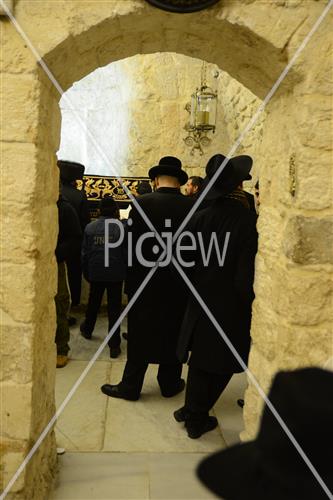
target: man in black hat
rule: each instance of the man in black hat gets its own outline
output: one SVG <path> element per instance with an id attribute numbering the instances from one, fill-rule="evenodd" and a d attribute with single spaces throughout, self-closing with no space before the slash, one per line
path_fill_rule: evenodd
<path id="1" fill-rule="evenodd" d="M 181 378 L 182 366 L 176 355 L 176 347 L 182 320 L 186 305 L 187 293 L 183 280 L 168 264 L 160 265 L 133 305 L 128 316 L 128 357 L 121 383 L 117 385 L 102 385 L 102 392 L 110 396 L 136 401 L 140 395 L 146 371 L 149 363 L 159 364 L 158 381 L 163 397 L 172 397 L 184 389 L 185 383 Z M 186 183 L 188 176 L 182 169 L 180 160 L 174 157 L 163 157 L 157 166 L 151 168 L 149 172 L 150 179 L 155 181 L 156 191 L 138 198 L 137 201 L 146 215 L 160 235 L 165 232 L 172 236 L 180 225 L 194 203 L 191 199 L 182 195 L 179 188 Z M 143 241 L 144 237 L 151 231 L 134 205 L 131 214 L 132 224 L 129 223 L 129 238 L 132 242 L 132 249 L 137 248 L 141 241 L 141 255 L 136 251 L 132 254 L 133 263 L 128 269 L 126 288 L 130 300 L 152 267 L 147 267 L 147 262 L 155 266 L 162 252 L 159 244 L 153 233 Z"/>
<path id="2" fill-rule="evenodd" d="M 333 373 L 323 369 L 311 367 L 288 372 L 280 372 L 275 376 L 268 397 L 273 406 L 291 434 L 290 438 L 269 408 L 265 406 L 258 435 L 255 440 L 233 446 L 207 458 L 199 465 L 198 474 L 202 482 L 219 497 L 228 500 L 325 500 L 333 497 L 333 477 L 332 472 L 333 454 L 332 450 L 333 436 L 332 430 L 333 412 L 333 399 L 328 395 L 333 393 Z M 295 440 L 308 459 L 307 464 L 296 448 L 291 438 Z M 317 478 L 309 467 L 309 462 L 318 475 Z"/>
<path id="3" fill-rule="evenodd" d="M 199 211 L 193 217 L 187 229 L 195 235 L 202 235 L 203 246 L 208 249 L 213 235 L 215 233 L 219 248 L 223 248 L 228 234 L 228 242 L 223 265 L 212 252 L 208 264 L 201 253 L 195 253 L 190 260 L 195 260 L 195 266 L 191 271 L 191 280 L 195 288 L 230 340 L 241 357 L 246 363 L 250 345 L 251 304 L 254 297 L 252 286 L 254 275 L 254 262 L 257 246 L 256 216 L 249 208 L 245 193 L 237 187 L 248 176 L 252 165 L 252 159 L 248 156 L 241 156 L 230 159 L 206 196 L 210 206 Z M 174 413 L 175 419 L 185 424 L 189 437 L 196 438 L 218 426 L 216 418 L 209 416 L 209 412 L 218 399 L 234 373 L 243 371 L 243 369 L 194 297 L 190 295 L 178 347 L 179 360 L 185 362 L 191 350 L 185 400 L 185 405 Z M 219 154 L 213 156 L 206 165 L 205 187 L 225 159 L 224 155 Z"/>
<path id="4" fill-rule="evenodd" d="M 68 360 L 69 343 L 70 335 L 67 317 L 70 305 L 70 300 L 67 282 L 67 276 L 66 263 L 80 250 L 82 234 L 78 217 L 74 209 L 68 201 L 60 194 L 57 204 L 59 229 L 57 245 L 55 251 L 58 268 L 58 283 L 57 294 L 55 298 L 57 321 L 57 325 L 55 341 L 57 348 L 57 368 L 62 368 L 67 364 Z"/>
<path id="5" fill-rule="evenodd" d="M 60 170 L 61 192 L 63 197 L 68 200 L 76 212 L 80 222 L 82 235 L 86 226 L 90 222 L 90 218 L 87 198 L 84 190 L 78 190 L 76 186 L 76 180 L 83 178 L 85 166 L 77 162 L 58 160 L 57 164 Z M 81 248 L 71 257 L 67 263 L 68 277 L 71 295 L 71 300 L 72 306 L 76 306 L 80 304 L 81 296 L 81 283 L 82 279 L 81 258 Z"/>

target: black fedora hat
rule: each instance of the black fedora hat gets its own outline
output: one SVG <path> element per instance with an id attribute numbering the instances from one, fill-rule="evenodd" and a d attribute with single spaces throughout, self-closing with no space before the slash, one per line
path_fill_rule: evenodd
<path id="1" fill-rule="evenodd" d="M 165 175 L 175 177 L 179 179 L 180 185 L 184 185 L 188 181 L 188 176 L 186 172 L 182 168 L 182 163 L 178 158 L 170 156 L 165 157 L 161 158 L 158 165 L 151 168 L 148 173 L 150 179 L 154 179 L 160 175 Z"/>
<path id="2" fill-rule="evenodd" d="M 205 485 L 219 496 L 227 500 L 327 500 L 327 495 L 270 410 L 265 406 L 258 435 L 254 441 L 236 445 L 205 459 L 198 467 L 198 476 Z M 332 441 L 333 403 L 333 372 L 317 368 L 305 368 L 289 372 L 281 372 L 276 375 L 269 394 L 269 399 L 308 458 L 328 488 L 333 491 L 332 465 L 333 461 Z"/>
<path id="3" fill-rule="evenodd" d="M 205 197 L 207 200 L 211 200 L 222 197 L 231 192 L 245 180 L 249 180 L 252 178 L 250 172 L 253 161 L 251 157 L 247 155 L 242 155 L 229 159 L 224 168 L 212 185 Z M 214 175 L 226 158 L 223 154 L 216 154 L 210 158 L 206 166 L 206 179 L 205 177 L 202 190 L 205 189 Z"/>
<path id="4" fill-rule="evenodd" d="M 66 181 L 71 182 L 78 179 L 82 179 L 84 174 L 85 168 L 81 163 L 71 161 L 63 160 L 59 160 L 58 159 L 57 164 L 60 170 L 60 176 L 63 181 Z"/>

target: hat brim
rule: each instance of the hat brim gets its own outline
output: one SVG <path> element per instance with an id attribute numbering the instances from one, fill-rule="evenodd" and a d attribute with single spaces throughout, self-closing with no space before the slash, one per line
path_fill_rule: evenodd
<path id="1" fill-rule="evenodd" d="M 322 499 L 326 498 L 322 488 L 305 464 L 305 469 L 308 474 L 303 477 L 295 477 L 292 470 L 288 476 L 281 476 L 281 472 L 277 471 L 275 477 L 269 477 L 262 466 L 265 459 L 255 441 L 238 444 L 210 456 L 202 461 L 197 468 L 197 475 L 204 485 L 221 498 L 230 499 L 267 500 L 267 497 L 271 500 L 294 500 L 298 498 L 311 498 Z M 323 476 L 324 481 L 328 479 Z"/>
<path id="2" fill-rule="evenodd" d="M 227 449 L 212 455 L 202 461 L 197 468 L 197 474 L 199 478 L 205 485 L 208 488 L 220 497 L 231 498 L 239 498 L 245 491 L 249 495 L 245 498 L 252 498 L 250 492 L 253 487 L 254 478 L 253 463 L 257 451 L 253 442 L 233 446 Z"/>
<path id="3" fill-rule="evenodd" d="M 240 185 L 244 180 L 249 180 L 253 177 L 249 174 L 252 167 L 253 161 L 251 157 L 246 155 L 240 155 L 229 160 L 226 166 L 231 165 L 233 169 L 233 175 L 231 179 L 227 181 L 219 183 L 219 179 L 218 177 L 205 196 L 205 199 L 209 201 L 225 196 L 230 193 Z M 207 177 L 205 177 L 201 192 L 203 191 L 211 180 Z"/>
<path id="4" fill-rule="evenodd" d="M 161 175 L 165 175 L 175 177 L 179 180 L 181 186 L 182 185 L 186 184 L 188 177 L 187 173 L 184 170 L 180 169 L 176 171 L 174 167 L 169 167 L 166 165 L 158 165 L 151 168 L 148 173 L 150 179 L 153 180 L 158 176 Z"/>
<path id="5" fill-rule="evenodd" d="M 226 182 L 219 186 L 216 185 L 216 182 L 210 187 L 208 192 L 205 195 L 205 200 L 210 201 L 216 200 L 218 198 L 222 198 L 233 191 L 239 185 L 239 181 L 234 181 L 236 182 Z M 206 188 L 211 180 L 209 177 L 205 177 L 203 182 L 202 185 L 201 194 Z"/>
<path id="6" fill-rule="evenodd" d="M 252 176 L 250 175 L 250 171 L 252 167 L 253 161 L 251 157 L 247 155 L 242 155 L 231 158 L 230 163 L 231 163 L 233 167 L 237 177 L 239 179 L 239 183 L 245 180 L 251 180 Z"/>
<path id="7" fill-rule="evenodd" d="M 58 160 L 57 163 L 58 166 L 60 171 L 60 175 L 63 180 L 72 181 L 78 180 L 83 178 L 85 169 L 84 165 L 81 164 L 77 162 L 73 162 L 64 160 Z"/>

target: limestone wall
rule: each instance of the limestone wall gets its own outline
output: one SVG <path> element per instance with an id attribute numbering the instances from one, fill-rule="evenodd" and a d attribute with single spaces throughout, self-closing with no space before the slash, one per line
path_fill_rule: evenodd
<path id="1" fill-rule="evenodd" d="M 329 252 L 331 221 L 332 103 L 330 14 L 307 47 L 267 109 L 262 142 L 256 153 L 261 185 L 260 243 L 256 266 L 256 297 L 252 329 L 253 344 L 249 366 L 265 389 L 275 371 L 280 368 L 317 364 L 323 365 L 332 352 L 331 329 L 332 294 L 331 283 L 332 264 Z M 55 154 L 59 147 L 60 129 L 59 99 L 28 47 L 9 22 L 1 17 L 1 128 L 3 237 L 1 258 L 2 286 L 1 304 L 2 358 L 1 389 L 5 403 L 1 409 L 2 427 L 2 483 L 6 484 L 54 411 L 53 388 L 55 353 L 53 341 L 55 329 L 54 302 L 56 269 L 54 255 L 57 232 L 56 202 L 58 183 Z M 263 98 L 323 10 L 326 1 L 285 0 L 276 2 L 227 0 L 206 11 L 184 16 L 163 12 L 139 0 L 100 2 L 97 9 L 94 1 L 18 1 L 14 9 L 16 18 L 64 90 L 97 68 L 134 55 L 161 52 L 179 53 L 216 64 L 259 99 Z M 12 490 L 12 498 L 44 498 L 54 470 L 55 444 L 51 433 Z M 245 438 L 254 436 L 262 404 L 252 386 L 247 393 L 245 411 L 246 429 Z M 296 168 L 296 194 L 290 194 L 290 168 Z M 231 124 L 226 132 L 229 142 L 238 134 Z M 230 86 L 230 100 L 235 96 Z M 243 91 L 238 102 L 241 107 Z"/>
<path id="2" fill-rule="evenodd" d="M 37 126 L 40 109 L 45 103 L 39 99 L 41 90 L 46 83 L 43 75 L 35 74 L 2 74 L 3 101 L 1 157 L 2 155 L 1 192 L 2 222 L 1 239 L 1 372 L 0 384 L 2 400 L 1 413 L 1 491 L 14 474 L 54 413 L 55 336 L 55 314 L 54 297 L 56 289 L 56 270 L 54 252 L 57 235 L 57 171 L 51 147 L 52 137 L 48 132 L 54 118 L 59 118 L 57 108 L 52 109 L 52 101 L 48 102 L 42 128 Z M 55 442 L 52 430 L 44 444 L 14 485 L 11 494 L 13 498 L 41 498 L 50 486 L 56 464 Z"/>
<path id="3" fill-rule="evenodd" d="M 332 300 L 333 286 L 332 273 L 333 269 L 332 148 L 332 40 L 330 29 L 333 17 L 331 12 L 328 17 L 303 52 L 295 67 L 301 76 L 299 81 L 289 93 L 275 97 L 268 106 L 263 137 L 259 152 L 263 157 L 260 179 L 261 207 L 258 225 L 260 236 L 257 260 L 255 286 L 256 298 L 253 309 L 252 334 L 253 341 L 249 366 L 264 389 L 268 390 L 272 378 L 278 369 L 292 369 L 304 366 L 325 366 L 333 354 L 333 305 Z M 246 395 L 245 419 L 246 429 L 242 437 L 246 439 L 255 435 L 263 402 L 252 385 Z M 290 39 L 286 47 L 289 57 L 293 54 L 309 31 L 323 8 L 323 3 L 311 4 L 312 8 L 298 30 Z M 301 8 L 301 4 L 294 3 L 289 6 L 294 9 Z M 257 18 L 259 24 L 264 30 L 264 20 Z M 295 182 L 295 195 L 291 193 Z"/>
<path id="4" fill-rule="evenodd" d="M 218 100 L 216 130 L 214 134 L 210 133 L 211 144 L 205 148 L 202 157 L 197 149 L 192 155 L 191 149 L 185 145 L 184 139 L 188 134 L 184 128 L 190 117 L 185 107 L 191 95 L 200 84 L 202 65 L 202 61 L 175 53 L 157 53 L 146 55 L 139 55 L 112 63 L 104 68 L 100 68 L 72 86 L 61 99 L 62 123 L 60 148 L 57 154 L 58 158 L 68 158 L 86 164 L 86 173 L 101 175 L 146 175 L 149 168 L 165 155 L 176 155 L 181 159 L 189 174 L 197 173 L 203 175 L 205 165 L 210 157 L 217 152 L 227 153 L 236 139 L 242 127 L 257 109 L 261 101 L 246 88 L 215 65 L 207 64 L 207 83 L 218 92 Z M 261 139 L 261 130 L 265 114 L 263 113 L 254 130 L 250 133 L 241 149 L 254 156 L 256 165 L 256 150 Z"/>

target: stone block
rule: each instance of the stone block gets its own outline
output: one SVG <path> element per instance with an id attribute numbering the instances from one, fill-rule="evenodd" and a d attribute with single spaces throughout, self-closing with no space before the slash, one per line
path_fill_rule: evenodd
<path id="1" fill-rule="evenodd" d="M 300 215 L 296 215 L 289 220 L 286 226 L 283 237 L 283 252 L 292 262 L 303 265 L 322 264 L 333 264 L 333 219 L 331 216 L 323 217 L 308 217 Z"/>
<path id="2" fill-rule="evenodd" d="M 282 208 L 282 210 L 278 207 L 269 206 L 265 204 L 260 204 L 260 213 L 257 224 L 257 228 L 259 233 L 259 255 L 279 255 L 281 248 L 281 233 L 285 223 L 286 213 Z"/>
<path id="3" fill-rule="evenodd" d="M 26 443 L 22 443 L 23 451 L 10 451 L 3 454 L 1 467 L 2 471 L 0 483 L 1 491 L 5 488 L 16 472 L 22 463 L 26 455 Z M 26 472 L 24 469 L 13 485 L 10 491 L 9 498 L 16 493 L 21 492 L 25 485 L 26 477 Z M 13 498 L 24 498 L 23 494 L 22 496 L 16 497 Z"/>
<path id="4" fill-rule="evenodd" d="M 9 203 L 6 206 L 2 205 L 3 217 L 3 225 L 2 229 L 1 240 L 3 251 L 3 260 L 14 263 L 25 263 L 32 259 L 37 258 L 39 254 L 35 244 L 34 238 L 35 236 L 32 226 L 33 222 L 31 211 L 31 204 L 30 206 L 23 202 L 21 203 Z"/>
<path id="5" fill-rule="evenodd" d="M 2 85 L 0 91 L 0 97 L 3 103 L 2 112 L 2 141 L 28 142 L 36 142 L 38 125 L 39 85 L 35 74 L 24 74 L 16 75 L 5 73 L 2 78 Z"/>
<path id="6" fill-rule="evenodd" d="M 14 74 L 27 73 L 31 72 L 36 68 L 37 64 L 36 60 L 30 49 L 25 45 L 20 35 L 12 24 L 1 20 L 1 45 L 2 49 L 0 55 L 0 66 L 3 72 Z"/>
<path id="7" fill-rule="evenodd" d="M 332 174 L 332 153 L 327 151 L 303 148 L 301 153 L 296 153 L 295 163 L 296 169 L 296 190 L 295 205 L 298 209 L 313 210 L 320 210 L 332 207 L 333 193 L 333 185 L 330 181 Z"/>
<path id="8" fill-rule="evenodd" d="M 2 180 L 1 199 L 5 200 L 6 204 L 13 202 L 18 202 L 28 204 L 32 202 L 34 195 L 34 190 L 36 182 L 34 168 L 34 164 L 36 160 L 37 149 L 35 145 L 31 143 L 20 143 L 12 142 L 8 143 L 2 142 L 0 143 L 2 158 L 1 174 Z"/>
<path id="9" fill-rule="evenodd" d="M 312 366 L 323 366 L 332 354 L 332 321 L 326 325 L 313 326 L 309 327 L 295 326 L 291 326 L 280 328 L 278 339 L 279 349 L 277 353 L 277 359 L 280 366 L 291 370 L 299 367 Z"/>
<path id="10" fill-rule="evenodd" d="M 22 323 L 14 321 L 5 311 L 1 311 L 1 323 L 0 327 L 1 333 L 1 372 L 0 381 L 11 381 L 20 384 L 25 384 L 31 382 L 33 374 L 32 359 L 32 349 L 34 329 L 32 324 Z"/>
<path id="11" fill-rule="evenodd" d="M 49 494 L 54 484 L 57 473 L 57 460 L 56 445 L 54 431 L 51 430 L 42 443 L 36 452 L 33 458 L 30 462 L 27 469 L 29 477 L 35 478 L 35 481 L 27 481 L 24 490 L 26 498 L 39 499 L 49 498 Z"/>
<path id="12" fill-rule="evenodd" d="M 1 306 L 5 311 L 15 321 L 27 323 L 32 322 L 34 313 L 36 296 L 34 286 L 34 279 L 35 267 L 34 263 L 32 261 L 19 264 L 15 264 L 7 262 L 2 262 L 2 275 Z"/>
<path id="13" fill-rule="evenodd" d="M 3 404 L 1 410 L 2 433 L 7 439 L 25 440 L 29 438 L 31 426 L 32 398 L 33 383 L 21 384 L 16 384 L 13 382 L 3 382 L 1 385 L 1 391 L 3 400 Z"/>
<path id="14" fill-rule="evenodd" d="M 327 322 L 333 322 L 333 312 L 332 308 L 333 290 L 333 283 L 332 276 L 322 271 L 305 272 L 300 271 L 297 267 L 283 267 L 277 266 L 274 271 L 272 278 L 274 282 L 273 290 L 270 299 L 276 313 L 287 320 L 289 324 L 310 326 Z"/>

